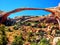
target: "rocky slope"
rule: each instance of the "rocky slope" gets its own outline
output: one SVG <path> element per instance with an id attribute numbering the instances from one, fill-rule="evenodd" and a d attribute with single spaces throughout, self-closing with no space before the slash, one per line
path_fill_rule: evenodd
<path id="1" fill-rule="evenodd" d="M 56 19 L 55 19 L 55 17 L 52 16 L 52 15 L 48 15 L 48 16 L 22 16 L 22 17 L 15 17 L 14 19 L 11 19 L 17 21 L 14 23 L 14 25 L 11 26 L 5 26 L 5 25 L 2 25 L 0 26 L 0 32 L 1 34 L 0 34 L 2 38 L 0 38 L 1 40 L 0 41 L 2 42 L 0 43 L 2 45 L 4 44 L 4 45 L 51 45 L 54 44 L 54 41 L 56 37 L 60 37 L 60 30 L 59 30 L 59 26 Z M 3 37 L 3 36 L 5 36 Z M 9 22 L 10 23 L 10 22 Z M 11 23 L 12 24 L 12 23 Z M 3 31 L 2 30 L 3 30 Z M 5 38 L 4 38 L 5 37 Z M 4 41 L 3 41 L 4 40 Z"/>

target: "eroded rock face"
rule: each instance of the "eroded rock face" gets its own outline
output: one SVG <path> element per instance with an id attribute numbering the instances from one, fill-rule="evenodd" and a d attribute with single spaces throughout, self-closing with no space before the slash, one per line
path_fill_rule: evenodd
<path id="1" fill-rule="evenodd" d="M 48 17 L 50 18 L 46 18 L 46 23 L 58 23 L 56 19 L 53 17 Z"/>

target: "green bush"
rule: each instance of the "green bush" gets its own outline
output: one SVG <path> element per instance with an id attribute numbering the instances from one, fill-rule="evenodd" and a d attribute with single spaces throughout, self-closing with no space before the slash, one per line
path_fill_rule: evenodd
<path id="1" fill-rule="evenodd" d="M 23 45 L 23 42 L 22 35 L 18 36 L 15 36 L 15 39 L 12 43 L 12 45 Z"/>
<path id="2" fill-rule="evenodd" d="M 18 30 L 19 27 L 16 25 L 13 27 L 13 29 Z"/>
<path id="3" fill-rule="evenodd" d="M 57 43 L 57 45 L 60 45 L 60 39 Z"/>
<path id="4" fill-rule="evenodd" d="M 45 24 L 40 25 L 43 27 L 41 28 L 45 28 L 46 27 Z"/>
<path id="5" fill-rule="evenodd" d="M 6 45 L 7 43 L 7 38 L 5 32 L 5 26 L 0 26 L 0 45 Z"/>
<path id="6" fill-rule="evenodd" d="M 33 42 L 32 41 L 31 45 L 39 45 L 37 43 Z"/>
<path id="7" fill-rule="evenodd" d="M 48 42 L 46 38 L 42 38 L 39 45 L 50 45 L 49 42 L 49 40 Z"/>

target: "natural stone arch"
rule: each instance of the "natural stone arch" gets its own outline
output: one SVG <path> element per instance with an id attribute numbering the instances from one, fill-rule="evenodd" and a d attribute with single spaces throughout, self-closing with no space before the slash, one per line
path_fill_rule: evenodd
<path id="1" fill-rule="evenodd" d="M 13 13 L 20 12 L 18 11 L 30 10 L 41 10 L 38 8 L 20 8 L 13 10 L 9 12 L 1 14 L 4 16 L 1 17 L 0 24 L 6 21 L 8 16 Z"/>

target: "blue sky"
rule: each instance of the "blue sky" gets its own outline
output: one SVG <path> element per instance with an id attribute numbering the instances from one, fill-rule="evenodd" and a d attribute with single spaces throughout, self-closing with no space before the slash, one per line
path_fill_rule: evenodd
<path id="1" fill-rule="evenodd" d="M 23 8 L 21 7 L 25 8 L 23 7 L 27 8 L 25 7 L 30 8 L 28 7 L 33 8 L 44 8 L 53 7 L 57 6 L 60 1 L 58 0 L 0 0 L 0 10 L 7 12 L 8 12 L 17 8 Z M 45 13 L 45 15 L 49 13 L 49 12 L 42 11 L 36 10 L 38 11 L 24 11 L 12 14 L 8 17 L 13 18 L 16 16 L 17 16 L 29 15 L 30 17 L 30 15 L 33 16 L 39 15 L 37 16 L 42 15 L 44 15 Z"/>

